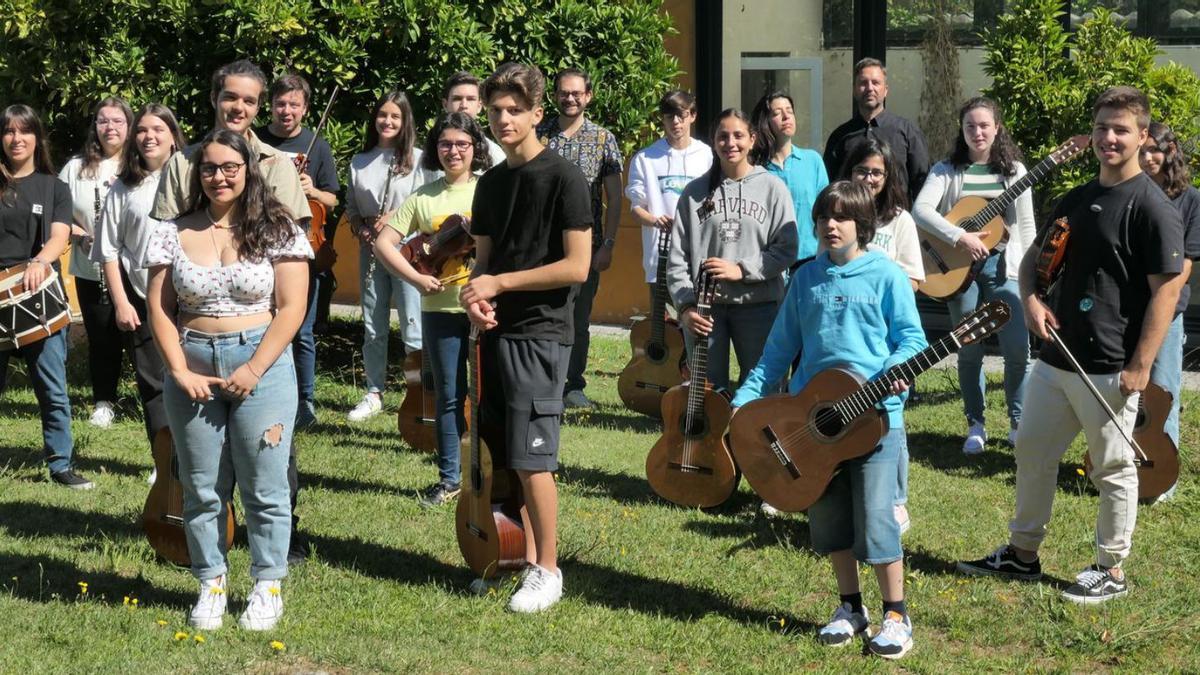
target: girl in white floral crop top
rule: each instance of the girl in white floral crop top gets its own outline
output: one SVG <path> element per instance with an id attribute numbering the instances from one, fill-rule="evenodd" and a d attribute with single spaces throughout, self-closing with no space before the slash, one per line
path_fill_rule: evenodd
<path id="1" fill-rule="evenodd" d="M 234 483 L 241 489 L 250 543 L 252 588 L 239 624 L 247 630 L 267 630 L 275 625 L 282 613 L 281 579 L 286 576 L 291 514 L 287 469 L 298 394 L 290 345 L 306 310 L 310 244 L 285 207 L 273 197 L 244 136 L 228 130 L 217 130 L 201 141 L 197 180 L 198 208 L 175 221 L 163 222 L 149 241 L 142 263 L 150 270 L 147 299 L 151 329 L 167 370 L 162 393 L 183 484 L 183 514 L 193 572 L 201 584 L 198 598 L 188 617 L 191 626 L 209 631 L 220 626 L 226 609 L 226 563 L 222 532 Z"/>

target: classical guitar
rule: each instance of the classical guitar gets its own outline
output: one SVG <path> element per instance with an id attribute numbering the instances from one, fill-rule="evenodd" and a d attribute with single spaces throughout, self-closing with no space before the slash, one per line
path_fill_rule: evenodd
<path id="1" fill-rule="evenodd" d="M 1084 151 L 1090 145 L 1090 136 L 1078 134 L 1059 146 L 1000 195 L 990 200 L 976 196 L 962 197 L 944 217 L 950 223 L 978 236 L 990 252 L 1009 237 L 1004 221 L 1004 215 L 1008 207 L 1024 192 L 1055 170 L 1057 166 Z M 969 254 L 920 227 L 918 233 L 926 278 L 919 286 L 919 291 L 936 300 L 947 301 L 964 291 L 977 274 L 979 267 Z"/>
<path id="2" fill-rule="evenodd" d="M 646 466 L 647 479 L 651 487 L 659 496 L 678 505 L 692 507 L 714 507 L 731 497 L 739 481 L 739 471 L 722 437 L 732 414 L 727 393 L 715 391 L 707 378 L 707 339 L 697 337 L 689 355 L 690 381 L 672 387 L 663 397 L 661 405 L 665 431 L 647 455 Z M 697 312 L 704 317 L 710 316 L 717 284 L 708 274 L 702 273 L 697 285 Z"/>
<path id="3" fill-rule="evenodd" d="M 1173 400 L 1172 394 L 1156 384 L 1150 383 L 1140 395 L 1137 416 L 1132 436 L 1143 456 L 1135 456 L 1138 478 L 1138 499 L 1144 501 L 1154 501 L 1177 482 L 1180 468 L 1178 449 L 1164 428 Z M 1085 453 L 1085 472 L 1090 475 L 1093 469 L 1089 453 Z"/>
<path id="4" fill-rule="evenodd" d="M 492 453 L 481 438 L 479 420 L 482 385 L 479 364 L 479 330 L 473 327 L 470 334 L 469 367 L 471 412 L 470 431 L 462 455 L 462 488 L 456 508 L 456 531 L 459 547 L 469 568 L 481 578 L 490 578 L 501 572 L 519 570 L 526 565 L 526 542 L 523 522 L 524 498 L 519 480 L 512 470 L 493 471 Z"/>
<path id="5" fill-rule="evenodd" d="M 962 347 L 982 340 L 1006 324 L 1011 314 L 1009 306 L 1000 300 L 986 304 L 968 316 L 946 336 L 867 382 L 851 369 L 829 368 L 815 375 L 799 393 L 767 396 L 744 405 L 733 415 L 729 435 L 734 456 L 750 485 L 765 501 L 781 511 L 804 511 L 820 498 L 842 462 L 872 452 L 888 429 L 887 415 L 875 405 L 892 394 L 892 383 L 900 379 L 911 382 L 920 374 Z"/>
<path id="6" fill-rule="evenodd" d="M 152 454 L 155 466 L 156 478 L 147 496 L 141 518 L 142 527 L 152 548 L 159 556 L 178 565 L 187 566 L 191 564 L 184 528 L 183 509 L 183 488 L 177 476 L 177 463 L 170 430 L 165 427 L 158 431 L 152 444 Z M 233 543 L 235 527 L 234 507 L 231 500 L 225 503 L 224 547 L 227 551 Z"/>
<path id="7" fill-rule="evenodd" d="M 652 306 L 649 319 L 640 319 L 631 326 L 630 337 L 632 356 L 620 375 L 618 381 L 618 395 L 629 410 L 654 417 L 660 416 L 663 396 L 670 388 L 680 383 L 684 378 L 681 373 L 686 353 L 684 338 L 678 323 L 665 317 L 667 297 L 666 270 L 671 238 L 670 227 L 658 228 L 657 242 L 658 264 Z"/>
<path id="8" fill-rule="evenodd" d="M 403 370 L 406 384 L 405 395 L 397 414 L 397 426 L 402 439 L 414 450 L 437 452 L 436 413 L 436 400 L 432 373 L 428 359 L 424 359 L 424 350 L 417 350 L 407 354 L 404 361 Z"/>

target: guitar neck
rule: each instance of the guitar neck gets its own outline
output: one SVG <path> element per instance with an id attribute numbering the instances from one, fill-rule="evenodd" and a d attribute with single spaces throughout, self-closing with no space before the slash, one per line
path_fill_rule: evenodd
<path id="1" fill-rule="evenodd" d="M 690 373 L 687 409 L 692 416 L 703 414 L 705 394 L 708 386 L 707 371 L 707 336 L 699 336 L 695 338 L 688 362 Z M 708 319 L 711 315 L 710 306 L 702 304 L 698 304 L 695 309 L 702 316 Z"/>
<path id="2" fill-rule="evenodd" d="M 963 226 L 966 231 L 975 232 L 981 229 L 995 217 L 1003 214 L 1020 195 L 1051 173 L 1058 165 L 1053 156 L 1049 156 L 1036 165 L 1004 191 L 1001 195 L 989 201 L 986 207 L 970 219 L 970 223 Z"/>
<path id="3" fill-rule="evenodd" d="M 904 362 L 895 365 L 838 402 L 835 407 L 842 415 L 844 420 L 850 420 L 867 411 L 892 394 L 892 383 L 898 380 L 904 380 L 911 383 L 921 374 L 958 350 L 961 345 L 952 333 L 936 341 Z"/>
<path id="4" fill-rule="evenodd" d="M 663 231 L 659 235 L 657 270 L 651 309 L 651 343 L 658 345 L 665 344 L 665 321 L 664 317 L 667 297 L 667 287 L 666 280 L 670 241 L 670 231 Z"/>
<path id="5" fill-rule="evenodd" d="M 469 339 L 468 364 L 468 388 L 471 406 L 470 434 L 471 458 L 471 470 L 468 478 L 471 482 L 471 487 L 474 492 L 482 489 L 483 479 L 481 468 L 480 429 L 479 423 L 480 413 L 481 384 L 481 374 L 479 368 L 479 342 L 478 329 L 472 327 Z"/>

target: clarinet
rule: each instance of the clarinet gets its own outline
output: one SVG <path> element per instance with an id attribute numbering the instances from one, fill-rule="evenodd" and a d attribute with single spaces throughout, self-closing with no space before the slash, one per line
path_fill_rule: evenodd
<path id="1" fill-rule="evenodd" d="M 398 153 L 393 149 L 393 155 L 389 162 L 384 188 L 379 207 L 379 211 L 375 219 L 377 221 L 386 211 L 392 184 L 391 182 L 396 170 L 398 163 Z M 376 268 L 377 260 L 372 250 L 368 264 L 366 278 L 368 281 L 372 278 Z M 373 232 L 373 224 L 369 226 L 365 224 L 363 227 L 371 227 Z M 375 238 L 371 238 L 373 243 Z"/>
<path id="2" fill-rule="evenodd" d="M 100 194 L 99 183 L 94 186 L 94 220 L 92 226 L 92 236 L 93 246 L 100 222 L 102 203 Z M 105 305 L 111 304 L 106 281 L 104 265 L 100 263 L 94 263 L 99 273 L 99 284 L 101 296 L 100 300 L 100 304 Z"/>

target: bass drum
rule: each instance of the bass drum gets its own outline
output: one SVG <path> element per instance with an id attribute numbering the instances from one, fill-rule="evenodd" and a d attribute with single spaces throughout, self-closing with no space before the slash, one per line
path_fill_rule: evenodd
<path id="1" fill-rule="evenodd" d="M 26 291 L 21 283 L 28 264 L 21 264 L 0 270 L 0 350 L 11 350 L 28 346 L 46 338 L 70 324 L 70 308 L 57 272 L 51 267 L 42 283 L 32 291 Z"/>

